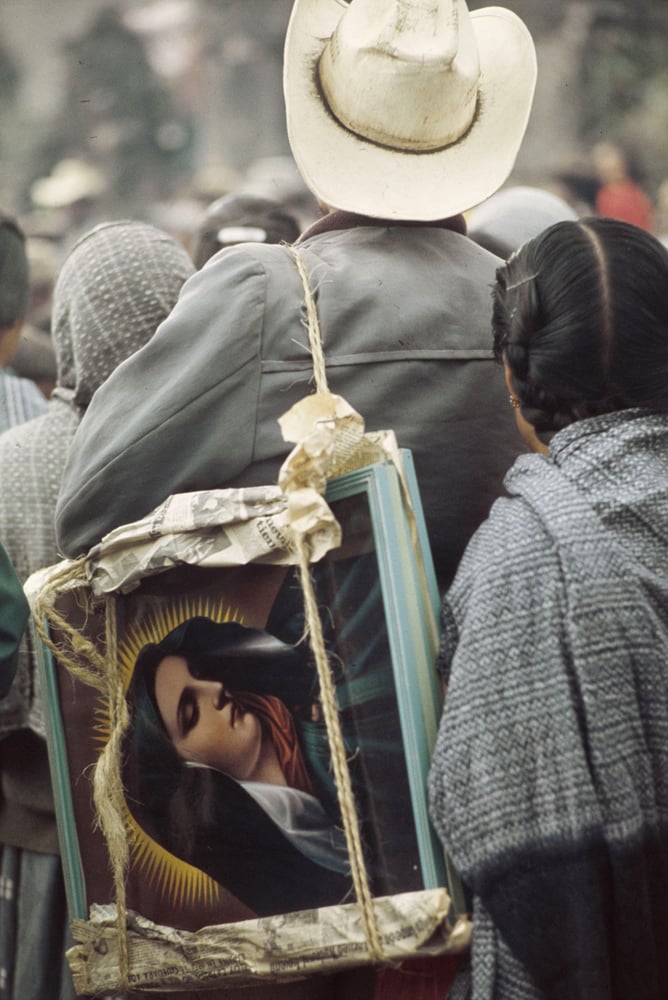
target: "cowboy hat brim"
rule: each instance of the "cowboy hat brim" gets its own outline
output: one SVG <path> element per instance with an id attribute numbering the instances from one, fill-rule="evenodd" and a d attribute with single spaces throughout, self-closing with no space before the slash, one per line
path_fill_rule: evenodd
<path id="1" fill-rule="evenodd" d="M 536 81 L 536 53 L 530 33 L 519 17 L 505 8 L 489 7 L 470 13 L 479 52 L 481 70 L 477 111 L 468 132 L 454 143 L 432 152 L 407 152 L 367 141 L 343 126 L 328 109 L 318 83 L 317 63 L 339 20 L 343 9 L 339 0 L 296 0 L 286 35 L 283 77 L 288 134 L 295 162 L 312 193 L 323 205 L 379 218 L 426 221 L 452 216 L 479 204 L 501 187 L 511 172 L 528 123 Z"/>

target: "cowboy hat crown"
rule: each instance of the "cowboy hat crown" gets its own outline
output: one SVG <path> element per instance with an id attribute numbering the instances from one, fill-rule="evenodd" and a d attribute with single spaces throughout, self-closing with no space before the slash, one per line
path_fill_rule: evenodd
<path id="1" fill-rule="evenodd" d="M 354 0 L 347 15 L 341 18 L 329 43 L 324 49 L 319 66 L 319 80 L 331 111 L 343 125 L 364 138 L 399 149 L 414 151 L 439 149 L 459 138 L 469 127 L 475 114 L 480 68 L 475 38 L 468 18 L 460 19 L 458 4 L 428 3 L 422 2 L 400 6 L 381 0 Z"/>

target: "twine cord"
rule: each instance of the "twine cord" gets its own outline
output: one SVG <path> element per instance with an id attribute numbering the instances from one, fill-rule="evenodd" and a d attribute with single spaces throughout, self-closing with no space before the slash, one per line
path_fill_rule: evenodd
<path id="1" fill-rule="evenodd" d="M 103 693 L 104 689 L 105 662 L 97 647 L 80 632 L 73 628 L 69 623 L 55 608 L 55 600 L 59 593 L 67 589 L 79 589 L 85 602 L 84 609 L 89 614 L 93 608 L 88 598 L 84 558 L 65 564 L 51 575 L 35 599 L 32 611 L 33 623 L 41 640 L 57 659 L 74 677 Z M 61 636 L 60 642 L 56 643 L 47 629 L 46 623 Z"/>
<path id="2" fill-rule="evenodd" d="M 311 574 L 308 541 L 303 533 L 295 532 L 295 546 L 304 601 L 306 629 L 319 677 L 321 701 L 332 758 L 332 764 L 355 892 L 360 908 L 368 952 L 373 961 L 382 962 L 384 958 L 363 851 L 361 833 L 336 697 L 336 692 L 326 648 Z M 321 393 L 328 393 L 324 353 L 316 305 L 304 261 L 295 248 L 290 249 L 303 284 L 308 323 L 309 342 L 312 355 L 316 390 Z"/>
<path id="3" fill-rule="evenodd" d="M 292 255 L 303 284 L 307 318 L 307 329 L 309 337 L 309 346 L 313 362 L 313 369 L 316 388 L 317 393 L 327 393 L 328 389 L 325 360 L 316 305 L 309 278 L 303 259 L 294 247 L 289 248 Z"/>
<path id="4" fill-rule="evenodd" d="M 310 569 L 308 543 L 302 534 L 296 536 L 295 542 L 304 600 L 307 633 L 316 664 L 320 687 L 320 698 L 330 746 L 333 770 L 349 857 L 354 888 L 361 912 L 369 956 L 381 963 L 384 959 L 363 852 L 360 826 L 355 804 L 338 709 L 335 689 L 324 641 Z"/>
<path id="5" fill-rule="evenodd" d="M 93 769 L 93 796 L 97 822 L 105 837 L 110 858 L 117 912 L 117 928 L 119 952 L 119 973 L 122 990 L 129 988 L 129 953 L 127 931 L 126 881 L 129 859 L 128 839 L 123 817 L 124 795 L 121 773 L 121 750 L 123 738 L 129 724 L 129 715 L 117 661 L 117 640 L 116 599 L 112 596 L 105 600 L 105 654 L 101 654 L 96 646 L 66 620 L 55 608 L 55 598 L 65 589 L 79 589 L 83 595 L 85 612 L 89 613 L 93 610 L 88 594 L 84 558 L 66 565 L 51 576 L 36 598 L 33 609 L 33 619 L 37 633 L 59 662 L 73 677 L 97 690 L 107 703 L 111 735 Z M 57 631 L 61 641 L 55 642 L 48 630 Z"/>
<path id="6" fill-rule="evenodd" d="M 113 876 L 117 913 L 117 928 L 119 952 L 119 970 L 122 990 L 129 988 L 129 945 L 127 933 L 127 905 L 126 880 L 129 863 L 128 837 L 124 819 L 124 791 L 121 772 L 123 739 L 130 723 L 130 717 L 118 667 L 116 598 L 112 595 L 105 599 L 106 641 L 105 673 L 106 693 L 110 724 L 110 735 L 93 771 L 93 796 L 99 824 L 107 844 Z"/>

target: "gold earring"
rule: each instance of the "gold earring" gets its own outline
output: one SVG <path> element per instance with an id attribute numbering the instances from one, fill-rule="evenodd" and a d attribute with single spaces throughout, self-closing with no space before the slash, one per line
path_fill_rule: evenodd
<path id="1" fill-rule="evenodd" d="M 509 401 L 512 407 L 516 410 L 520 408 L 521 404 L 519 398 L 515 395 L 511 393 L 509 396 Z"/>

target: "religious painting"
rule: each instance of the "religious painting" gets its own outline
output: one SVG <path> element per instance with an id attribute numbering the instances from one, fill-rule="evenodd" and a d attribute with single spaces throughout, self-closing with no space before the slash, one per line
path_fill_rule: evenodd
<path id="1" fill-rule="evenodd" d="M 182 567 L 143 580 L 137 589 L 116 599 L 116 650 L 129 718 L 121 752 L 125 821 L 130 847 L 127 905 L 150 918 L 185 929 L 354 901 L 348 853 L 317 672 L 305 629 L 304 603 L 298 572 L 293 566 L 251 564 L 218 568 Z M 372 466 L 331 482 L 327 498 L 342 528 L 342 544 L 311 567 L 319 616 L 332 679 L 371 894 L 381 896 L 446 885 L 445 860 L 428 821 L 424 782 L 440 713 L 440 692 L 434 669 L 438 597 L 409 455 L 406 477 L 414 515 L 407 514 L 405 491 L 392 464 Z M 109 868 L 91 804 L 90 769 L 111 731 L 108 704 L 45 657 L 45 680 L 51 691 L 51 758 L 63 788 L 58 807 L 72 915 L 85 918 L 89 904 L 113 899 Z M 103 632 L 104 622 L 89 618 L 81 625 L 92 635 Z M 69 617 L 77 615 L 70 598 Z"/>

